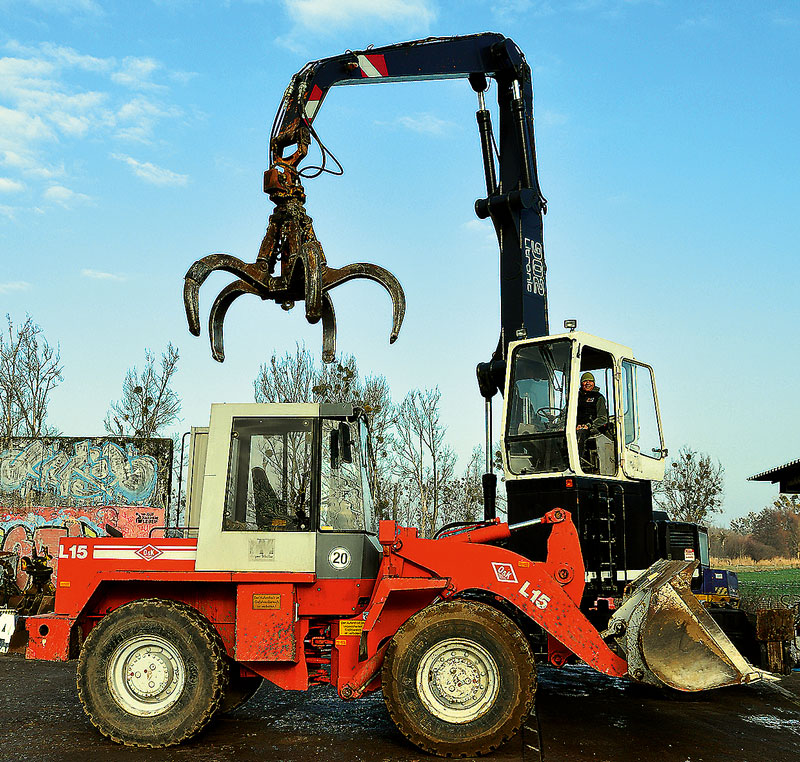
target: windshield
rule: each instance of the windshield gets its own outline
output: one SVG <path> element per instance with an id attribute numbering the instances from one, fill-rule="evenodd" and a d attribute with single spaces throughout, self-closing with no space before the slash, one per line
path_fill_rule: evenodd
<path id="1" fill-rule="evenodd" d="M 509 470 L 515 474 L 559 472 L 568 469 L 568 457 L 566 435 L 567 411 L 570 378 L 571 340 L 556 341 L 520 346 L 514 352 L 511 359 L 511 383 L 509 393 L 506 432 L 506 442 Z"/>

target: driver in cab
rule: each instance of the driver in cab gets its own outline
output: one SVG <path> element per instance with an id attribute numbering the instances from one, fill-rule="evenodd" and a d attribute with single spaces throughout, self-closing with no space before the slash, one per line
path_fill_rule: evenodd
<path id="1" fill-rule="evenodd" d="M 587 446 L 590 442 L 594 443 L 597 452 L 599 463 L 599 473 L 603 475 L 611 475 L 615 474 L 614 453 L 614 447 L 612 439 L 605 433 L 609 420 L 606 400 L 595 383 L 594 375 L 590 372 L 586 372 L 581 375 L 576 419 L 579 449 L 584 463 L 584 471 L 592 471 L 596 469 L 586 465 L 588 460 L 586 456 Z"/>

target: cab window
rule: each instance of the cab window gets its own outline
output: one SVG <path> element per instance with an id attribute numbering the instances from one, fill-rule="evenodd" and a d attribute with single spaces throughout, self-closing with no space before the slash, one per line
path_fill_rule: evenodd
<path id="1" fill-rule="evenodd" d="M 571 341 L 561 340 L 522 346 L 516 349 L 511 359 L 511 373 L 506 430 L 507 457 L 510 471 L 515 474 L 561 472 L 569 468 L 566 432 L 570 377 Z"/>
<path id="2" fill-rule="evenodd" d="M 662 450 L 663 446 L 659 424 L 652 369 L 647 366 L 626 359 L 622 364 L 622 398 L 624 441 L 626 447 L 645 457 L 657 460 L 663 457 Z"/>
<path id="3" fill-rule="evenodd" d="M 294 531 L 310 529 L 311 498 L 313 494 L 312 475 L 312 459 L 314 436 L 313 419 L 291 418 L 280 419 L 234 418 L 231 436 L 231 448 L 222 531 Z"/>

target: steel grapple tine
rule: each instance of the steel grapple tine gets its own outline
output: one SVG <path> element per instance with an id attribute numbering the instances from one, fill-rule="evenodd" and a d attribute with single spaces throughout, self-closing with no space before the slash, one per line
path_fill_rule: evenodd
<path id="1" fill-rule="evenodd" d="M 371 263 L 353 263 L 340 268 L 328 268 L 323 275 L 323 290 L 327 291 L 350 280 L 361 278 L 372 280 L 383 286 L 392 299 L 393 311 L 392 328 L 389 339 L 390 343 L 394 343 L 398 336 L 405 315 L 406 303 L 404 291 L 398 279 L 390 272 L 384 268 Z"/>
<path id="2" fill-rule="evenodd" d="M 244 262 L 233 256 L 224 254 L 210 254 L 196 261 L 191 265 L 184 277 L 184 304 L 190 332 L 196 336 L 200 336 L 199 303 L 199 291 L 204 282 L 213 271 L 223 269 L 236 275 L 245 266 Z"/>
<path id="3" fill-rule="evenodd" d="M 317 240 L 310 240 L 303 244 L 303 260 L 305 264 L 305 286 L 306 318 L 310 324 L 318 323 L 323 313 L 322 296 L 323 278 L 322 271 L 325 266 L 325 260 L 321 245 Z"/>
<path id="4" fill-rule="evenodd" d="M 250 293 L 263 297 L 263 290 L 240 279 L 226 286 L 217 296 L 211 308 L 209 316 L 209 334 L 213 359 L 221 363 L 224 359 L 223 328 L 224 319 L 231 304 L 241 295 Z"/>
<path id="5" fill-rule="evenodd" d="M 331 363 L 335 360 L 336 342 L 336 323 L 334 307 L 330 296 L 327 292 L 323 292 L 322 297 L 322 310 L 321 314 L 323 333 L 323 342 L 322 359 L 324 363 Z"/>
<path id="6" fill-rule="evenodd" d="M 183 299 L 188 326 L 191 334 L 198 337 L 200 334 L 199 305 L 199 290 L 200 284 L 196 281 L 190 278 L 187 273 L 184 283 L 184 294 Z"/>

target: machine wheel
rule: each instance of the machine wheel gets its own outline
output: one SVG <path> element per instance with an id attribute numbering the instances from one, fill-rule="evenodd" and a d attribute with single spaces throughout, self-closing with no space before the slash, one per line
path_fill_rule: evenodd
<path id="1" fill-rule="evenodd" d="M 90 633 L 83 646 L 78 663 L 77 682 L 79 698 L 91 722 L 104 735 L 119 743 L 131 746 L 160 747 L 175 745 L 196 735 L 208 722 L 221 705 L 228 682 L 228 662 L 221 639 L 211 623 L 189 605 L 169 600 L 145 599 L 125 604 L 103 618 Z"/>
<path id="2" fill-rule="evenodd" d="M 221 714 L 231 712 L 243 705 L 253 697 L 263 683 L 263 678 L 256 675 L 241 676 L 238 663 L 232 662 L 230 665 L 230 672 L 229 683 L 218 711 Z"/>
<path id="3" fill-rule="evenodd" d="M 530 646 L 520 629 L 507 617 L 488 605 L 471 601 L 453 601 L 430 606 L 409 619 L 396 633 L 387 651 L 382 671 L 384 699 L 393 721 L 408 740 L 426 752 L 449 757 L 467 757 L 491 752 L 516 733 L 532 708 L 536 686 L 534 659 Z"/>

